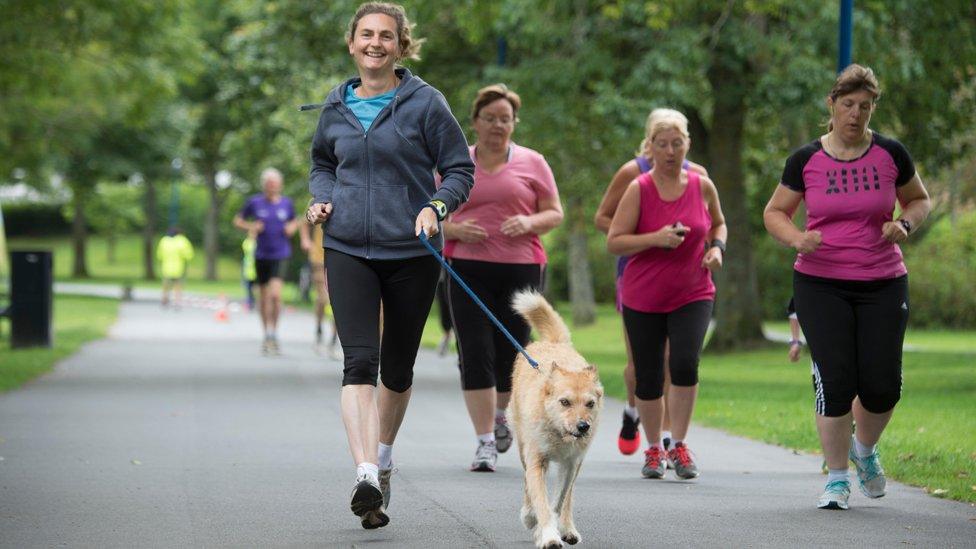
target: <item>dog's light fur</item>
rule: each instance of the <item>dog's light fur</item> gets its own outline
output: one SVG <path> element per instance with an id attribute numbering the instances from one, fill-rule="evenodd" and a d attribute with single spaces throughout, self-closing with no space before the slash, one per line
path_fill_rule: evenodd
<path id="1" fill-rule="evenodd" d="M 540 340 L 527 346 L 527 351 L 539 364 L 539 370 L 535 369 L 519 354 L 514 366 L 510 412 L 520 456 L 525 472 L 525 488 L 521 519 L 526 528 L 533 530 L 536 547 L 544 548 L 561 547 L 563 542 L 574 544 L 582 540 L 572 517 L 573 487 L 586 451 L 593 437 L 602 403 L 603 391 L 596 369 L 572 348 L 569 332 L 564 322 L 543 297 L 534 291 L 523 291 L 514 296 L 512 306 L 534 329 Z M 546 474 L 550 461 L 560 464 L 560 492 L 555 506 L 550 506 L 546 485 Z"/>

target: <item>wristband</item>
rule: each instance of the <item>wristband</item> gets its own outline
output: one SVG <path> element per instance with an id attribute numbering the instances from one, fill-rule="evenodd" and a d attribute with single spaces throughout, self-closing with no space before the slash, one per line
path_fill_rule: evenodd
<path id="1" fill-rule="evenodd" d="M 709 247 L 718 247 L 723 254 L 726 252 L 726 244 L 721 239 L 715 238 L 717 239 L 712 240 Z"/>
<path id="2" fill-rule="evenodd" d="M 907 220 L 903 218 L 898 218 L 897 221 L 905 230 L 907 234 L 911 234 L 912 228 L 912 223 Z"/>
<path id="3" fill-rule="evenodd" d="M 797 345 L 802 347 L 803 346 L 803 342 L 799 340 L 795 339 L 791 339 L 789 343 L 790 346 Z"/>
<path id="4" fill-rule="evenodd" d="M 438 221 L 443 221 L 447 217 L 448 213 L 446 204 L 442 201 L 436 199 L 431 201 L 424 205 L 424 208 L 430 208 L 434 211 Z"/>

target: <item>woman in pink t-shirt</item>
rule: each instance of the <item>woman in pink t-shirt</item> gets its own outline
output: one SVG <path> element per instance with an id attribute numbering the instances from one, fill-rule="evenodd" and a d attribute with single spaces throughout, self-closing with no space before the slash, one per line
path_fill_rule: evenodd
<path id="1" fill-rule="evenodd" d="M 778 241 L 799 251 L 794 267 L 794 305 L 813 358 L 816 421 L 828 470 L 828 480 L 817 507 L 829 509 L 847 509 L 850 490 L 848 459 L 855 464 L 861 492 L 874 499 L 884 495 L 886 480 L 875 448 L 900 396 L 902 347 L 909 312 L 907 272 L 897 243 L 903 241 L 925 220 L 931 208 L 929 197 L 903 144 L 871 131 L 868 126 L 880 92 L 873 70 L 853 64 L 840 74 L 826 101 L 831 113 L 828 133 L 794 152 L 787 160 L 781 182 L 764 210 L 765 227 Z M 791 218 L 802 200 L 807 208 L 806 231 L 800 231 Z M 902 206 L 899 219 L 892 219 L 896 201 Z M 852 422 L 856 424 L 856 434 L 851 438 Z"/>
<path id="2" fill-rule="evenodd" d="M 608 233 L 607 248 L 612 254 L 632 256 L 624 269 L 622 299 L 624 323 L 633 354 L 636 381 L 635 396 L 648 443 L 642 475 L 647 478 L 663 478 L 667 460 L 672 462 L 677 475 L 682 478 L 695 478 L 699 472 L 693 456 L 685 442 L 697 392 L 699 356 L 711 315 L 715 291 L 710 272 L 721 267 L 727 233 L 716 187 L 708 177 L 682 167 L 690 144 L 686 118 L 675 110 L 653 122 L 649 135 L 654 166 L 651 172 L 641 175 L 630 184 L 619 203 Z M 669 368 L 671 380 L 669 403 L 673 447 L 665 453 L 662 443 L 664 356 L 666 340 L 670 342 Z"/>
<path id="3" fill-rule="evenodd" d="M 469 149 L 475 165 L 475 184 L 466 203 L 442 224 L 446 241 L 444 251 L 452 266 L 522 345 L 528 342 L 531 328 L 510 308 L 511 297 L 516 291 L 528 288 L 541 288 L 547 258 L 539 237 L 559 225 L 564 215 L 551 169 L 541 154 L 511 142 L 521 102 L 519 96 L 500 83 L 479 90 L 472 109 L 472 122 L 478 141 Z M 494 471 L 498 453 L 507 451 L 513 440 L 504 415 L 511 392 L 511 377 L 516 351 L 463 290 L 449 279 L 448 297 L 459 350 L 459 364 L 465 401 L 478 439 L 478 445 L 471 471 Z"/>

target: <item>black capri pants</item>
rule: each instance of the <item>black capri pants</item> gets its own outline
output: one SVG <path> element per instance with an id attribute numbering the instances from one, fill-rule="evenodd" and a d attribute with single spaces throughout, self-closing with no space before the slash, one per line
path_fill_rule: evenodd
<path id="1" fill-rule="evenodd" d="M 411 387 L 415 361 L 427 317 L 431 309 L 440 269 L 438 261 L 432 256 L 392 260 L 365 259 L 329 249 L 326 257 L 327 275 L 336 327 L 344 355 L 343 385 L 376 385 L 378 373 L 384 387 L 401 394 Z M 381 345 L 379 331 L 379 314 L 381 300 L 383 307 L 383 328 Z"/>
<path id="2" fill-rule="evenodd" d="M 672 385 L 686 387 L 697 386 L 700 356 L 713 308 L 713 300 L 702 300 L 687 304 L 669 313 L 645 313 L 623 306 L 623 320 L 631 346 L 635 367 L 636 383 L 635 396 L 642 400 L 655 400 L 663 396 L 665 354 L 665 343 L 670 339 L 669 371 Z"/>
<path id="3" fill-rule="evenodd" d="M 839 280 L 812 276 L 794 271 L 794 297 L 797 316 L 809 346 L 814 365 L 815 413 L 829 417 L 840 417 L 850 412 L 853 399 L 856 395 L 865 409 L 873 413 L 884 413 L 892 409 L 900 398 L 902 378 L 902 348 L 909 314 L 908 283 L 907 275 L 889 279 L 866 281 Z"/>
<path id="4" fill-rule="evenodd" d="M 517 352 L 511 343 L 453 278 L 448 279 L 448 298 L 459 351 L 459 366 L 463 390 L 473 390 L 493 388 L 502 393 L 511 391 L 511 376 Z M 460 259 L 452 259 L 450 265 L 521 345 L 526 345 L 529 340 L 531 329 L 524 319 L 513 310 L 511 304 L 512 296 L 519 290 L 541 288 L 544 266 L 539 264 L 512 264 Z"/>

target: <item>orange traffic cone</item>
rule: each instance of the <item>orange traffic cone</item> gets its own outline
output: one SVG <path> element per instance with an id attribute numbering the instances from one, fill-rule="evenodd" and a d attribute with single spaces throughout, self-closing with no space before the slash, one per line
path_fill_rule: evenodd
<path id="1" fill-rule="evenodd" d="M 228 305 L 225 293 L 221 293 L 219 299 L 220 305 L 215 314 L 214 317 L 217 322 L 229 322 Z"/>

